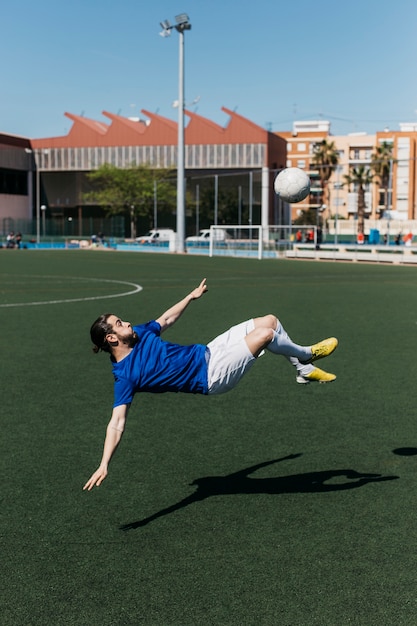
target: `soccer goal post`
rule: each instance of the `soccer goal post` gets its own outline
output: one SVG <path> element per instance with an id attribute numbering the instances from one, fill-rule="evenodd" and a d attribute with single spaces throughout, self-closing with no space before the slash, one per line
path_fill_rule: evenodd
<path id="1" fill-rule="evenodd" d="M 307 243 L 317 245 L 317 227 L 313 226 L 271 225 L 265 227 L 261 225 L 226 225 L 221 226 L 215 225 L 210 226 L 209 256 L 225 256 L 250 257 L 259 259 L 285 256 L 285 252 L 292 249 L 295 244 Z"/>

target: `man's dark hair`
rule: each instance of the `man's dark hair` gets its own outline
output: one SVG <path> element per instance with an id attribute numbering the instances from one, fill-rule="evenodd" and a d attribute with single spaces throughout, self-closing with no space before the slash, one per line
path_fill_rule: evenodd
<path id="1" fill-rule="evenodd" d="M 101 350 L 109 353 L 111 352 L 110 347 L 106 339 L 106 336 L 111 333 L 113 329 L 112 325 L 108 323 L 108 318 L 114 314 L 110 313 L 101 315 L 91 326 L 90 333 L 91 339 L 94 345 L 93 350 L 96 354 Z"/>

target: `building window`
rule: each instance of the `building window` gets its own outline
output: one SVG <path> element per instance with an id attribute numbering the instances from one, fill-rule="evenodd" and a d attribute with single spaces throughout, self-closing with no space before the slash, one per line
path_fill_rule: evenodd
<path id="1" fill-rule="evenodd" d="M 245 166 L 249 166 L 248 167 L 252 165 L 252 144 L 245 144 L 245 149 L 246 147 L 245 154 L 245 160 L 244 162 Z"/>
<path id="2" fill-rule="evenodd" d="M 223 162 L 224 161 L 223 154 L 223 147 L 225 147 L 221 144 L 216 146 L 215 151 L 215 166 L 218 167 L 224 167 Z"/>
<path id="3" fill-rule="evenodd" d="M 23 171 L 4 168 L 0 168 L 0 194 L 21 195 L 28 195 L 27 176 L 27 172 Z"/>

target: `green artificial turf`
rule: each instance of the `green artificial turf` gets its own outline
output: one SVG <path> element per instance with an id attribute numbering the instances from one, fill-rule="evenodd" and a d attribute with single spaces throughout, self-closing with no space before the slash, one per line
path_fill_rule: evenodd
<path id="1" fill-rule="evenodd" d="M 2 329 L 0 462 L 2 486 L 1 518 L 0 617 L 1 626 L 139 626 L 253 626 L 412 626 L 417 624 L 416 565 L 417 455 L 416 394 L 417 269 L 407 267 L 272 260 L 250 260 L 91 251 L 0 251 L 0 316 Z M 100 313 L 113 311 L 136 324 L 156 317 L 194 287 L 206 275 L 210 292 L 192 305 L 164 338 L 181 343 L 205 342 L 238 321 L 271 312 L 279 316 L 290 335 L 299 343 L 310 343 L 334 334 L 341 341 L 337 352 L 320 365 L 339 376 L 331 385 L 296 385 L 294 371 L 284 359 L 266 353 L 234 392 L 216 398 L 171 394 L 135 397 L 125 435 L 102 486 L 88 494 L 81 489 L 100 461 L 103 440 L 112 405 L 112 377 L 107 355 L 91 353 L 89 326 Z M 135 287 L 110 280 L 134 283 L 144 288 L 133 295 L 117 296 Z"/>

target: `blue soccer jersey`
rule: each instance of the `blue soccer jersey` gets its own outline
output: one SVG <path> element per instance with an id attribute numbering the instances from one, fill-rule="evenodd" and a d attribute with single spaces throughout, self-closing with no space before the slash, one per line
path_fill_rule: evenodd
<path id="1" fill-rule="evenodd" d="M 133 327 L 139 339 L 128 356 L 118 362 L 113 362 L 113 374 L 115 379 L 114 390 L 114 407 L 131 403 L 136 392 L 162 393 L 167 392 L 180 392 L 200 394 L 207 394 L 208 390 L 207 377 L 207 349 L 206 345 L 196 344 L 185 346 L 179 345 L 164 341 L 160 337 L 161 327 L 155 320 L 145 324 Z"/>

